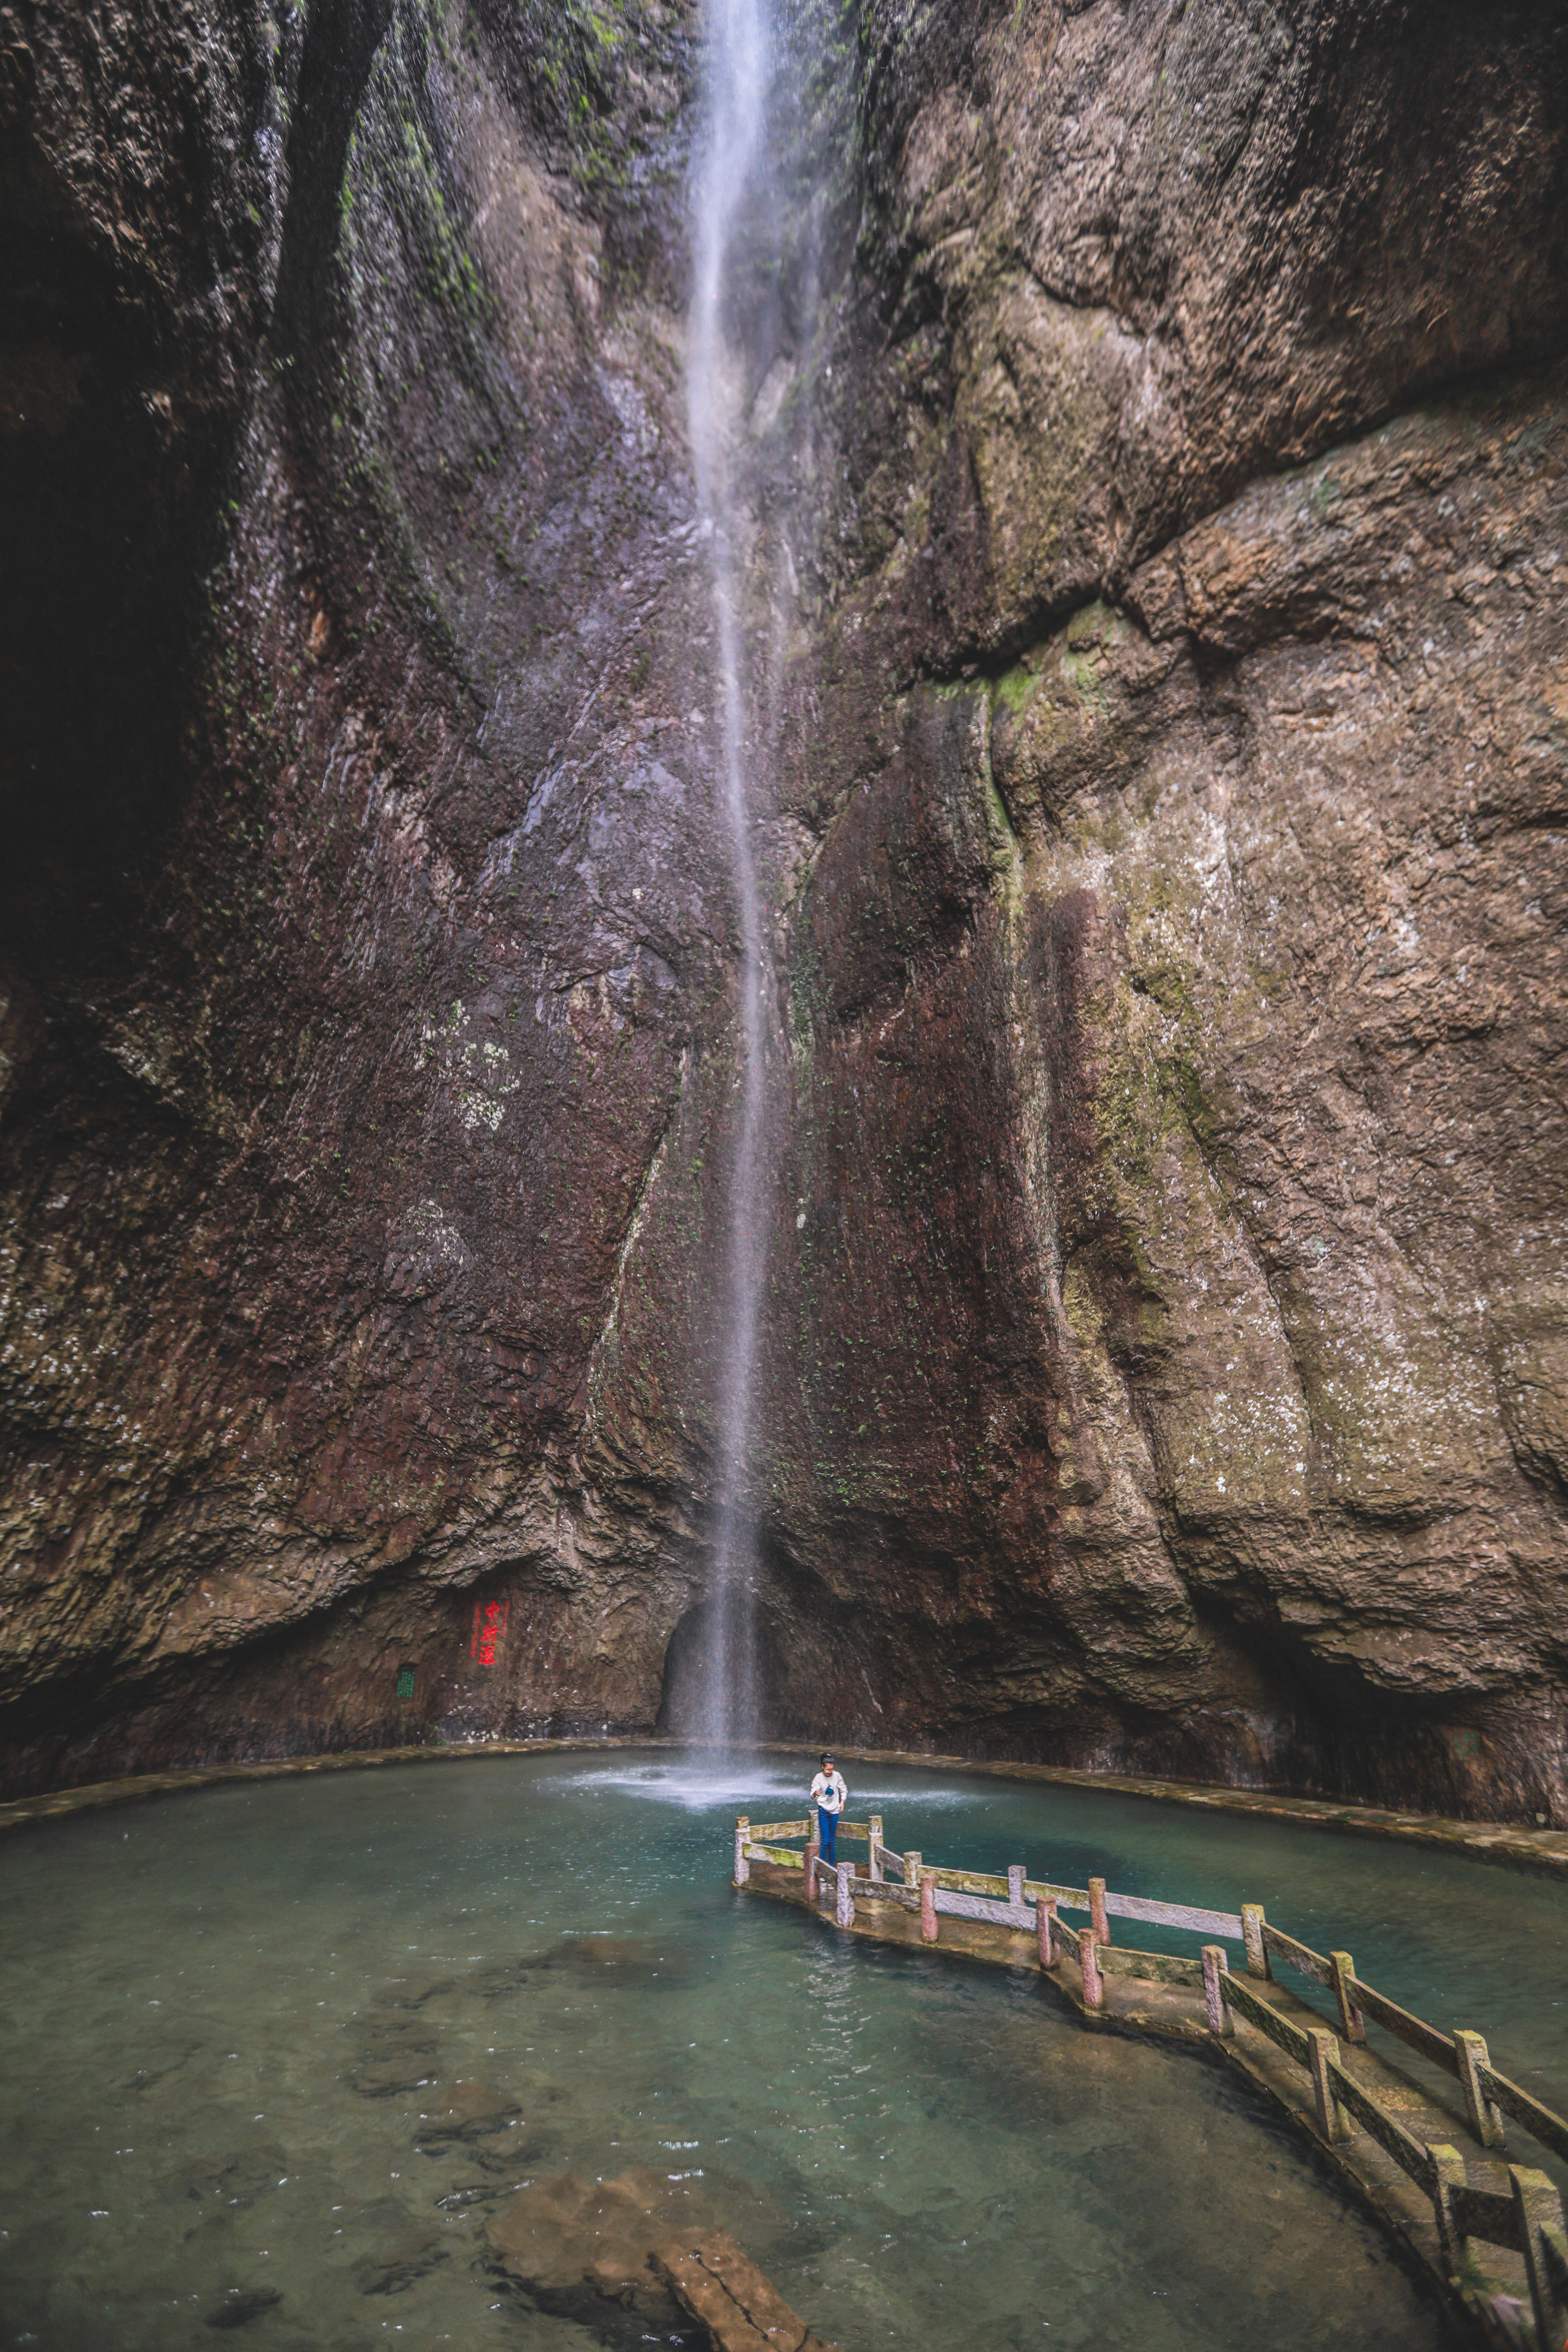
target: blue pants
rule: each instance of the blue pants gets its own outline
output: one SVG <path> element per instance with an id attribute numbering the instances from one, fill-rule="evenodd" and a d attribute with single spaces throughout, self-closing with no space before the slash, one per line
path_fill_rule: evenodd
<path id="1" fill-rule="evenodd" d="M 819 1852 L 821 1862 L 836 1867 L 836 1838 L 838 1815 L 819 1805 L 817 1809 L 818 1814 Z"/>

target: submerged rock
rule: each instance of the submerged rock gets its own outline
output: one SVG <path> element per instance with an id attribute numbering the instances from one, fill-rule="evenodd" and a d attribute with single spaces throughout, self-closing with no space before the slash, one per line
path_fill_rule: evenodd
<path id="1" fill-rule="evenodd" d="M 396 2017 L 366 2019 L 356 2023 L 355 2038 L 363 2053 L 358 2063 L 348 2070 L 348 2080 L 362 2095 L 377 2099 L 413 2090 L 433 2082 L 438 2067 L 439 2036 L 430 2027 Z"/>
<path id="2" fill-rule="evenodd" d="M 418 2135 L 423 2143 L 487 2139 L 509 2125 L 520 2122 L 515 2105 L 496 2086 L 471 2079 L 461 2079 L 449 2084 L 437 2084 L 423 2091 L 418 2112 Z"/>
<path id="3" fill-rule="evenodd" d="M 358 2217 L 358 2233 L 369 2240 L 368 2249 L 353 2262 L 353 2277 L 360 2293 L 366 2296 L 394 2296 L 404 2293 L 449 2257 L 437 2228 L 392 2200 L 383 2200 Z"/>
<path id="4" fill-rule="evenodd" d="M 206 2315 L 206 2325 L 213 2329 L 232 2330 L 245 2326 L 277 2308 L 284 2301 L 279 2290 L 265 2288 L 231 2289 L 222 2303 Z"/>
<path id="5" fill-rule="evenodd" d="M 591 2315 L 595 2302 L 610 2302 L 649 2321 L 668 2321 L 677 2307 L 697 2321 L 721 2352 L 832 2352 L 792 2310 L 757 2265 L 731 2238 L 713 2227 L 707 2193 L 691 2182 L 634 2168 L 612 2179 L 590 2181 L 569 2176 L 527 2187 L 494 2209 L 487 2220 L 486 2236 L 500 2268 L 553 2310 Z"/>
<path id="6" fill-rule="evenodd" d="M 655 2253 L 654 2266 L 685 2310 L 703 2325 L 721 2352 L 835 2352 L 808 2328 L 745 2252 L 723 2233 L 714 2231 L 698 2240 L 677 2241 Z"/>
<path id="7" fill-rule="evenodd" d="M 553 2307 L 569 2313 L 600 2299 L 649 2314 L 668 2313 L 671 2300 L 668 2286 L 651 2266 L 652 2253 L 676 2234 L 701 2227 L 707 2217 L 707 2197 L 692 2183 L 635 2168 L 611 2179 L 589 2180 L 569 2175 L 521 2189 L 486 2217 L 486 2240 L 500 2270 Z"/>

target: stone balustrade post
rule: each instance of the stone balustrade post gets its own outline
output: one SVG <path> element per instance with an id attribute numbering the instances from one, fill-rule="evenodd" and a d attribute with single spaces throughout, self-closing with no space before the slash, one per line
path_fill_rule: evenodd
<path id="1" fill-rule="evenodd" d="M 1088 1887 L 1092 1932 L 1100 1943 L 1108 1944 L 1110 1940 L 1105 1898 L 1106 1895 L 1106 1882 L 1103 1878 L 1090 1877 Z"/>
<path id="2" fill-rule="evenodd" d="M 1501 2113 L 1486 2093 L 1479 2070 L 1489 2067 L 1488 2046 L 1480 2033 L 1460 2029 L 1453 2036 L 1461 2086 L 1463 2091 L 1471 2131 L 1483 2147 L 1502 2147 L 1505 2144 L 1505 2129 Z"/>
<path id="3" fill-rule="evenodd" d="M 1434 2144 L 1427 2148 L 1434 2166 L 1433 2206 L 1445 2266 L 1450 2280 L 1460 2280 L 1464 2274 L 1468 2243 L 1458 2229 L 1455 2212 L 1454 2191 L 1466 2186 L 1465 2164 L 1459 2151 L 1449 2144 Z"/>
<path id="4" fill-rule="evenodd" d="M 1355 1974 L 1353 1960 L 1349 1952 L 1336 1951 L 1330 1955 L 1335 1996 L 1340 2013 L 1342 2036 L 1348 2044 L 1362 2045 L 1365 2041 L 1364 2021 L 1361 2011 L 1353 2003 L 1350 1989 Z"/>
<path id="5" fill-rule="evenodd" d="M 1233 2032 L 1233 2021 L 1225 1997 L 1224 1979 L 1228 1973 L 1228 1963 L 1223 1946 L 1208 1945 L 1202 1948 L 1202 1968 L 1207 2021 L 1210 2029 L 1216 2036 L 1228 2038 Z"/>
<path id="6" fill-rule="evenodd" d="M 1337 2039 L 1328 2028 L 1309 2028 L 1307 2036 L 1310 2053 L 1310 2067 L 1318 2126 L 1325 2141 L 1333 2142 L 1344 2137 L 1345 2129 L 1330 2068 L 1339 2058 Z"/>
<path id="7" fill-rule="evenodd" d="M 922 1869 L 919 1874 L 921 1903 L 921 1932 L 923 1942 L 935 1943 L 938 1939 L 938 1916 L 935 1904 L 936 1882 L 935 1873 Z"/>
<path id="8" fill-rule="evenodd" d="M 1563 2242 L 1564 2217 L 1563 2199 L 1551 2179 L 1539 2170 L 1510 2165 L 1508 2168 L 1513 2200 L 1517 2244 L 1523 2254 L 1539 2347 L 1556 2348 L 1563 2344 L 1568 2327 L 1568 2299 L 1560 2284 L 1548 2250 L 1542 2242 L 1543 2234 L 1550 2231 L 1561 2246 Z"/>
<path id="9" fill-rule="evenodd" d="M 1243 1904 L 1240 1912 L 1248 1972 L 1255 1976 L 1268 1979 L 1272 1977 L 1272 1970 L 1263 1937 L 1265 1916 L 1262 1906 Z"/>
<path id="10" fill-rule="evenodd" d="M 1079 1931 L 1079 1954 L 1085 2007 L 1089 2010 L 1099 2011 L 1104 2006 L 1104 1983 L 1098 1959 L 1098 1941 L 1094 1928 L 1090 1926 Z"/>
<path id="11" fill-rule="evenodd" d="M 742 1815 L 738 1819 L 735 1832 L 734 1863 L 734 1882 L 737 1886 L 746 1885 L 749 1880 L 750 1866 L 746 1852 L 750 1831 L 749 1817 Z"/>
<path id="12" fill-rule="evenodd" d="M 1054 1967 L 1056 1955 L 1053 1944 L 1053 1935 L 1058 1924 L 1057 1900 L 1042 1896 L 1037 1901 L 1037 1916 L 1039 1963 L 1042 1969 L 1048 1970 Z"/>

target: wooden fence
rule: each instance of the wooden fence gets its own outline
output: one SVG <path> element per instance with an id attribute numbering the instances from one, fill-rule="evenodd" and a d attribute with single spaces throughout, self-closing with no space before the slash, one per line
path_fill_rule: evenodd
<path id="1" fill-rule="evenodd" d="M 857 1905 L 889 1905 L 920 1916 L 922 1940 L 938 1944 L 943 1916 L 1034 1935 L 1040 1969 L 1052 1971 L 1066 1954 L 1079 1965 L 1086 2010 L 1102 2010 L 1108 1975 L 1201 1989 L 1211 2032 L 1227 2038 L 1238 2015 L 1310 2075 L 1319 2128 L 1329 2142 L 1344 2139 L 1352 2121 L 1378 2144 L 1432 2203 L 1438 2237 L 1451 2276 L 1463 2277 L 1471 2240 L 1510 2250 L 1523 2257 L 1540 2352 L 1568 2352 L 1568 2226 L 1560 2192 L 1539 2169 L 1508 2164 L 1508 2191 L 1468 2184 L 1463 2158 L 1454 2145 L 1421 2142 L 1347 2070 L 1341 2043 L 1363 2044 L 1368 2019 L 1460 2084 L 1470 2134 L 1488 2151 L 1503 2150 L 1506 2115 L 1561 2158 L 1568 2159 L 1568 2122 L 1493 2066 L 1483 2036 L 1463 2029 L 1443 2033 L 1359 1978 L 1348 1951 L 1322 1954 L 1271 1926 L 1259 1905 L 1242 1904 L 1235 1914 L 1114 1893 L 1097 1876 L 1079 1888 L 1029 1878 L 1021 1864 L 996 1874 L 947 1869 L 885 1844 L 882 1817 L 838 1823 L 837 1837 L 868 1845 L 865 1876 L 852 1861 L 822 1864 L 809 1819 L 752 1825 L 742 1814 L 734 1835 L 734 1882 L 745 1885 L 752 1862 L 803 1871 L 805 1900 L 850 1927 Z M 1331 1993 L 1341 2031 L 1297 2024 L 1256 1989 L 1273 1977 L 1277 1961 Z M 1194 1958 L 1131 1950 L 1110 1941 L 1112 1918 L 1172 1928 L 1212 1938 Z M 1243 1948 L 1247 1978 L 1232 1973 L 1224 1942 Z M 1059 1919 L 1062 1910 L 1088 1913 L 1089 1924 L 1071 1930 Z M 799 1852 L 782 1840 L 807 1840 Z"/>

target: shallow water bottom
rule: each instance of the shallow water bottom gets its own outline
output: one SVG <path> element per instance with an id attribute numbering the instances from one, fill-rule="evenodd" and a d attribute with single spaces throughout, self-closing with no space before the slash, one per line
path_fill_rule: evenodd
<path id="1" fill-rule="evenodd" d="M 1032 1977 L 851 1942 L 790 1910 L 730 1890 L 728 1830 L 737 1801 L 769 1811 L 765 1772 L 726 1785 L 676 1763 L 637 1768 L 552 1758 L 237 1785 L 18 1833 L 8 1843 L 0 1990 L 12 2057 L 0 2103 L 5 2150 L 0 2340 L 76 2352 L 170 2352 L 230 2336 L 258 2349 L 418 2342 L 557 2347 L 695 2338 L 584 2290 L 531 2294 L 498 2269 L 486 2224 L 518 2187 L 569 2172 L 591 2179 L 652 2168 L 740 2242 L 817 2331 L 841 2347 L 1434 2347 L 1453 2341 L 1444 2314 L 1311 2156 L 1234 2077 L 1194 2053 L 1086 2033 Z M 892 1776 L 889 1821 L 925 1819 L 927 1850 L 955 1851 L 994 1797 Z M 1049 1790 L 1008 1800 L 1046 1810 Z"/>

